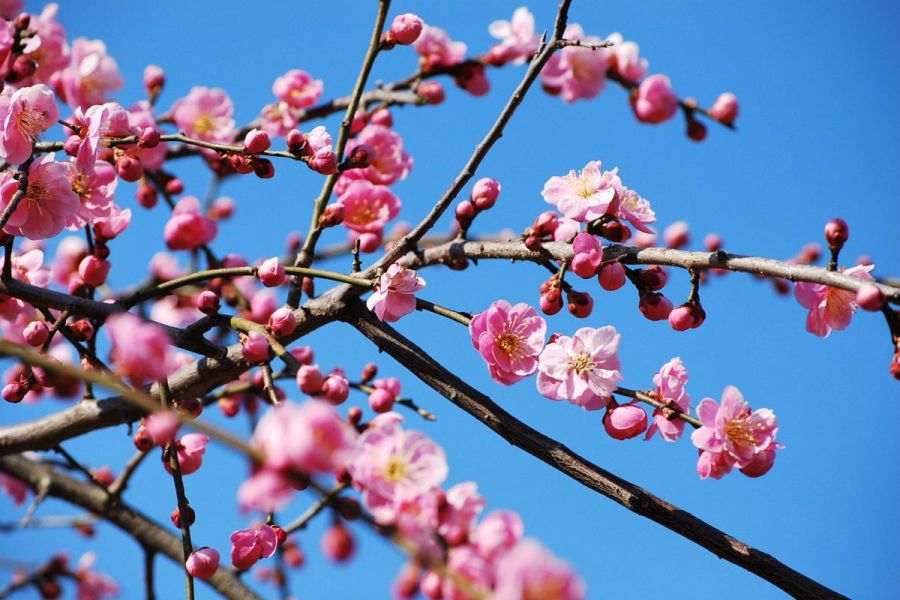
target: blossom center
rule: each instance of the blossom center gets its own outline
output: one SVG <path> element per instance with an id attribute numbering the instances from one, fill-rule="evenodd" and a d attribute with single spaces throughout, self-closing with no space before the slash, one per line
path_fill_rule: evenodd
<path id="1" fill-rule="evenodd" d="M 193 126 L 195 132 L 199 135 L 207 136 L 213 133 L 215 125 L 213 120 L 209 115 L 205 114 L 199 117 L 194 121 Z"/>
<path id="2" fill-rule="evenodd" d="M 765 427 L 760 423 L 755 423 L 748 418 L 742 418 L 729 421 L 724 425 L 724 431 L 726 435 L 735 445 L 745 447 L 751 447 L 756 446 L 758 442 L 757 433 L 761 433 Z"/>
<path id="3" fill-rule="evenodd" d="M 44 112 L 35 110 L 34 108 L 27 106 L 23 106 L 17 116 L 16 125 L 20 133 L 34 140 L 37 134 L 42 131 L 46 116 Z"/>
<path id="4" fill-rule="evenodd" d="M 589 177 L 583 174 L 576 178 L 574 187 L 577 195 L 582 198 L 590 198 L 596 191 L 595 187 Z"/>
<path id="5" fill-rule="evenodd" d="M 91 188 L 86 174 L 82 172 L 78 172 L 71 183 L 72 190 L 83 199 L 90 196 Z"/>
<path id="6" fill-rule="evenodd" d="M 354 225 L 366 225 L 376 220 L 377 216 L 371 205 L 367 203 L 361 206 L 357 206 L 354 211 L 345 217 L 345 219 Z"/>
<path id="7" fill-rule="evenodd" d="M 393 482 L 397 482 L 402 480 L 406 477 L 407 471 L 407 466 L 401 459 L 394 457 L 388 461 L 384 468 L 384 475 L 386 479 Z"/>
<path id="8" fill-rule="evenodd" d="M 495 338 L 495 343 L 507 354 L 512 357 L 519 353 L 522 341 L 521 337 L 511 332 L 506 332 L 499 335 Z"/>
<path id="9" fill-rule="evenodd" d="M 588 354 L 582 353 L 575 356 L 570 359 L 570 367 L 577 375 L 581 375 L 593 369 L 593 360 Z"/>

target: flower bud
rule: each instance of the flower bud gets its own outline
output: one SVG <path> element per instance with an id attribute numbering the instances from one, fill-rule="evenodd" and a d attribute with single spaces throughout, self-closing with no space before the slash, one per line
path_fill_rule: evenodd
<path id="1" fill-rule="evenodd" d="M 885 298 L 883 293 L 879 287 L 872 283 L 865 283 L 857 290 L 856 297 L 856 301 L 859 306 L 866 310 L 873 311 L 879 310 L 884 306 Z"/>
<path id="2" fill-rule="evenodd" d="M 604 428 L 609 435 L 615 439 L 622 440 L 633 438 L 644 432 L 647 428 L 648 421 L 646 412 L 634 402 L 619 406 L 615 401 L 611 401 L 604 416 L 603 421 Z"/>
<path id="3" fill-rule="evenodd" d="M 174 177 L 167 180 L 164 187 L 166 193 L 172 196 L 178 195 L 184 193 L 184 183 L 178 178 Z"/>
<path id="4" fill-rule="evenodd" d="M 49 337 L 49 329 L 45 321 L 32 321 L 24 328 L 23 335 L 28 344 L 34 347 L 38 347 L 43 345 Z"/>
<path id="5" fill-rule="evenodd" d="M 95 331 L 94 326 L 86 319 L 79 319 L 70 325 L 69 328 L 74 338 L 80 341 L 88 341 L 93 338 Z"/>
<path id="6" fill-rule="evenodd" d="M 390 111 L 386 108 L 379 108 L 370 114 L 370 123 L 387 127 L 392 127 L 393 123 L 393 119 Z"/>
<path id="7" fill-rule="evenodd" d="M 593 298 L 586 292 L 570 291 L 567 295 L 568 309 L 571 314 L 577 318 L 587 318 L 591 314 L 593 306 Z"/>
<path id="8" fill-rule="evenodd" d="M 258 269 L 257 276 L 264 286 L 269 287 L 276 287 L 281 285 L 285 282 L 287 277 L 284 267 L 276 256 L 264 261 Z"/>
<path id="9" fill-rule="evenodd" d="M 324 175 L 331 175 L 337 173 L 338 163 L 337 157 L 329 145 L 316 151 L 307 164 L 313 170 Z"/>
<path id="10" fill-rule="evenodd" d="M 273 164 L 269 159 L 263 158 L 259 158 L 254 160 L 252 165 L 254 173 L 261 179 L 268 179 L 274 177 L 275 173 L 275 169 Z"/>
<path id="11" fill-rule="evenodd" d="M 726 92 L 720 95 L 709 110 L 709 114 L 715 119 L 723 123 L 730 125 L 736 120 L 739 111 L 737 98 L 734 94 Z"/>
<path id="12" fill-rule="evenodd" d="M 668 320 L 671 327 L 677 331 L 684 331 L 693 327 L 694 321 L 694 315 L 691 306 L 687 304 L 684 304 L 673 309 L 668 316 Z"/>
<path id="13" fill-rule="evenodd" d="M 267 133 L 259 129 L 251 129 L 245 136 L 243 143 L 245 152 L 252 154 L 259 154 L 269 149 L 271 142 Z"/>
<path id="14" fill-rule="evenodd" d="M 212 291 L 208 290 L 204 290 L 197 295 L 195 302 L 197 309 L 205 314 L 211 315 L 215 314 L 219 311 L 221 304 L 219 295 Z"/>
<path id="15" fill-rule="evenodd" d="M 204 547 L 191 553 L 186 562 L 186 570 L 192 576 L 201 579 L 209 579 L 217 572 L 220 561 L 220 555 L 214 548 Z"/>
<path id="16" fill-rule="evenodd" d="M 292 129 L 287 134 L 286 139 L 288 151 L 294 154 L 302 154 L 303 150 L 307 143 L 305 135 L 300 131 L 296 129 Z"/>
<path id="17" fill-rule="evenodd" d="M 359 144 L 352 149 L 347 159 L 347 163 L 346 168 L 353 169 L 359 169 L 368 167 L 376 157 L 376 152 L 374 148 L 365 144 Z"/>
<path id="18" fill-rule="evenodd" d="M 23 400 L 28 391 L 26 387 L 16 382 L 14 382 L 4 385 L 0 394 L 6 402 L 13 403 L 17 403 Z"/>
<path id="19" fill-rule="evenodd" d="M 158 200 L 158 196 L 156 190 L 150 185 L 143 181 L 138 186 L 136 192 L 136 198 L 139 204 L 143 207 L 149 209 L 154 207 Z"/>
<path id="20" fill-rule="evenodd" d="M 242 349 L 242 354 L 245 360 L 251 363 L 262 363 L 270 358 L 271 349 L 268 340 L 262 333 L 254 330 L 243 336 L 241 341 Z"/>
<path id="21" fill-rule="evenodd" d="M 66 154 L 70 156 L 77 156 L 79 150 L 83 140 L 80 136 L 72 134 L 74 135 L 69 136 L 64 143 L 63 149 Z"/>
<path id="22" fill-rule="evenodd" d="M 115 165 L 115 170 L 119 177 L 125 181 L 130 182 L 135 182 L 141 179 L 143 175 L 143 169 L 139 160 L 127 155 L 123 154 L 116 158 Z"/>
<path id="23" fill-rule="evenodd" d="M 615 262 L 603 265 L 599 272 L 598 279 L 601 287 L 608 291 L 614 291 L 622 287 L 625 283 L 626 279 L 625 268 L 621 263 Z"/>
<path id="24" fill-rule="evenodd" d="M 663 237 L 665 244 L 668 248 L 678 249 L 688 244 L 690 239 L 688 223 L 684 221 L 678 221 L 668 226 L 664 231 Z"/>
<path id="25" fill-rule="evenodd" d="M 369 396 L 368 400 L 370 406 L 375 413 L 384 413 L 390 411 L 393 407 L 396 397 L 388 391 L 383 389 L 375 389 Z"/>
<path id="26" fill-rule="evenodd" d="M 349 382 L 342 376 L 332 373 L 327 376 L 324 381 L 322 386 L 321 393 L 331 404 L 338 405 L 346 401 L 349 395 Z"/>
<path id="27" fill-rule="evenodd" d="M 671 301 L 663 295 L 653 292 L 648 292 L 640 295 L 639 308 L 643 315 L 648 319 L 654 321 L 666 320 L 673 309 Z"/>
<path id="28" fill-rule="evenodd" d="M 494 206 L 501 190 L 501 184 L 492 178 L 485 177 L 477 181 L 471 192 L 471 197 L 473 202 L 478 210 L 486 210 Z"/>
<path id="29" fill-rule="evenodd" d="M 321 546 L 323 554 L 332 561 L 339 562 L 345 562 L 351 558 L 355 549 L 355 544 L 353 536 L 349 531 L 342 523 L 338 522 L 327 529 L 324 533 L 321 542 Z"/>
<path id="30" fill-rule="evenodd" d="M 342 223 L 344 219 L 345 212 L 344 205 L 338 202 L 327 205 L 319 219 L 319 226 L 322 228 L 326 228 L 333 227 Z"/>
<path id="31" fill-rule="evenodd" d="M 274 335 L 280 337 L 292 335 L 296 328 L 296 317 L 291 309 L 286 307 L 282 307 L 273 312 L 268 321 L 268 326 Z"/>
<path id="32" fill-rule="evenodd" d="M 174 526 L 180 530 L 182 526 L 181 521 L 181 512 L 179 507 L 177 507 L 170 513 L 170 519 Z M 188 504 L 184 513 L 186 517 L 188 526 L 194 525 L 195 520 L 195 511 Z"/>
<path id="33" fill-rule="evenodd" d="M 361 378 L 361 382 L 366 383 L 372 380 L 378 373 L 378 369 L 376 364 L 371 362 L 365 364 L 362 371 Z"/>
<path id="34" fill-rule="evenodd" d="M 831 249 L 841 249 L 849 237 L 849 228 L 846 222 L 839 218 L 831 219 L 826 225 L 825 230 L 825 237 Z"/>
<path id="35" fill-rule="evenodd" d="M 88 255 L 80 262 L 78 271 L 79 275 L 86 285 L 96 288 L 104 284 L 107 278 L 111 265 L 109 261 L 101 259 L 93 255 Z"/>
<path id="36" fill-rule="evenodd" d="M 144 426 L 140 426 L 137 430 L 133 437 L 133 442 L 137 450 L 142 452 L 146 452 L 153 448 L 155 444 L 149 431 Z"/>
<path id="37" fill-rule="evenodd" d="M 418 84 L 415 89 L 415 93 L 419 96 L 425 99 L 428 104 L 435 105 L 441 104 L 445 99 L 445 91 L 441 83 L 436 81 L 426 81 Z"/>
<path id="38" fill-rule="evenodd" d="M 312 395 L 317 395 L 321 391 L 324 381 L 324 377 L 318 365 L 304 365 L 299 368 L 296 378 L 299 389 L 305 394 Z"/>
<path id="39" fill-rule="evenodd" d="M 138 146 L 142 148 L 154 148 L 159 145 L 161 136 L 160 131 L 153 127 L 146 127 L 142 129 L 138 143 Z"/>
<path id="40" fill-rule="evenodd" d="M 165 84 L 165 73 L 161 67 L 154 65 L 148 65 L 143 72 L 143 82 L 149 97 L 155 97 L 160 93 Z"/>
<path id="41" fill-rule="evenodd" d="M 707 127 L 701 122 L 693 118 L 688 118 L 686 133 L 688 138 L 696 142 L 701 142 L 706 139 L 708 132 Z"/>
<path id="42" fill-rule="evenodd" d="M 405 13 L 395 17 L 390 28 L 389 32 L 392 38 L 397 44 L 406 45 L 414 43 L 419 37 L 423 29 L 424 24 L 421 18 L 414 14 L 410 13 Z"/>
<path id="43" fill-rule="evenodd" d="M 644 285 L 649 289 L 653 291 L 658 291 L 664 288 L 667 282 L 667 273 L 665 269 L 657 265 L 653 265 L 638 272 Z"/>
<path id="44" fill-rule="evenodd" d="M 562 298 L 562 294 L 560 288 L 553 288 L 540 296 L 539 304 L 541 311 L 548 315 L 554 315 L 561 311 L 563 305 Z"/>

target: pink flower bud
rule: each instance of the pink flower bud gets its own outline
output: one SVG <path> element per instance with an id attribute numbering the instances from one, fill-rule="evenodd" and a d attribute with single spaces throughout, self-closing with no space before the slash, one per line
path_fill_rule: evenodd
<path id="1" fill-rule="evenodd" d="M 83 141 L 82 137 L 72 134 L 74 135 L 69 136 L 64 143 L 63 149 L 66 154 L 70 156 L 77 156 L 79 150 Z"/>
<path id="2" fill-rule="evenodd" d="M 360 144 L 353 147 L 347 158 L 346 168 L 355 169 L 367 168 L 374 160 L 376 156 L 376 150 L 368 145 L 360 143 Z"/>
<path id="3" fill-rule="evenodd" d="M 88 255 L 80 262 L 78 271 L 81 278 L 86 285 L 96 288 L 104 284 L 107 278 L 111 265 L 109 261 L 101 259 L 93 255 Z"/>
<path id="4" fill-rule="evenodd" d="M 135 182 L 141 179 L 143 175 L 143 169 L 139 160 L 125 154 L 118 156 L 115 162 L 115 170 L 119 177 L 125 181 L 130 182 Z"/>
<path id="5" fill-rule="evenodd" d="M 608 291 L 614 291 L 622 287 L 626 281 L 626 276 L 624 266 L 620 263 L 616 262 L 604 265 L 601 267 L 598 278 L 601 287 Z"/>
<path id="6" fill-rule="evenodd" d="M 360 247 L 360 251 L 367 253 L 375 252 L 380 246 L 382 239 L 380 233 L 366 232 L 359 235 Z"/>
<path id="7" fill-rule="evenodd" d="M 687 122 L 686 134 L 689 139 L 696 142 L 701 142 L 705 140 L 708 133 L 707 127 L 701 122 L 691 117 Z"/>
<path id="8" fill-rule="evenodd" d="M 455 84 L 474 96 L 481 96 L 487 94 L 490 90 L 490 83 L 486 75 L 486 70 L 484 64 L 463 64 L 462 68 L 454 77 Z"/>
<path id="9" fill-rule="evenodd" d="M 419 37 L 423 29 L 424 24 L 421 18 L 414 14 L 409 13 L 396 16 L 393 21 L 389 31 L 396 43 L 403 45 L 408 45 L 414 43 Z"/>
<path id="10" fill-rule="evenodd" d="M 704 240 L 704 244 L 707 251 L 711 252 L 715 252 L 721 249 L 723 244 L 722 237 L 715 233 L 710 233 L 705 236 Z"/>
<path id="11" fill-rule="evenodd" d="M 428 570 L 420 582 L 420 589 L 423 595 L 430 600 L 440 600 L 444 597 L 443 590 L 444 583 L 439 573 L 433 570 Z"/>
<path id="12" fill-rule="evenodd" d="M 72 333 L 74 338 L 80 341 L 88 341 L 93 338 L 95 331 L 94 327 L 87 319 L 81 319 L 69 325 L 69 328 Z"/>
<path id="13" fill-rule="evenodd" d="M 351 133 L 358 133 L 364 129 L 367 124 L 368 118 L 367 114 L 363 110 L 358 110 L 354 115 L 351 124 Z"/>
<path id="14" fill-rule="evenodd" d="M 204 313 L 209 315 L 216 314 L 219 310 L 221 305 L 219 295 L 210 290 L 203 290 L 196 298 L 195 302 L 197 309 Z"/>
<path id="15" fill-rule="evenodd" d="M 184 185 L 182 181 L 178 178 L 173 177 L 166 182 L 164 187 L 167 194 L 174 196 L 184 193 Z"/>
<path id="16" fill-rule="evenodd" d="M 593 306 L 593 298 L 586 292 L 582 292 L 572 291 L 567 294 L 568 309 L 571 314 L 577 318 L 587 318 L 591 314 Z"/>
<path id="17" fill-rule="evenodd" d="M 140 137 L 138 143 L 138 147 L 150 149 L 159 146 L 161 136 L 160 131 L 153 127 L 146 127 L 141 130 Z"/>
<path id="18" fill-rule="evenodd" d="M 456 206 L 455 213 L 457 220 L 461 222 L 470 223 L 477 213 L 475 207 L 471 201 L 466 200 L 461 202 Z"/>
<path id="19" fill-rule="evenodd" d="M 156 190 L 150 185 L 142 181 L 138 186 L 136 192 L 136 198 L 139 204 L 145 208 L 149 209 L 154 207 L 158 200 L 158 196 Z"/>
<path id="20" fill-rule="evenodd" d="M 312 348 L 308 346 L 296 346 L 290 350 L 291 353 L 298 362 L 302 365 L 308 365 L 313 363 L 314 356 Z"/>
<path id="21" fill-rule="evenodd" d="M 286 139 L 288 151 L 294 154 L 301 154 L 307 142 L 306 137 L 302 132 L 296 129 L 292 129 L 287 133 Z"/>
<path id="22" fill-rule="evenodd" d="M 259 154 L 269 149 L 271 142 L 267 133 L 259 129 L 251 129 L 246 135 L 243 143 L 245 151 L 251 154 Z"/>
<path id="23" fill-rule="evenodd" d="M 333 405 L 338 405 L 346 401 L 349 395 L 349 383 L 345 377 L 331 372 L 324 380 L 320 393 Z"/>
<path id="24" fill-rule="evenodd" d="M 150 437 L 154 445 L 164 445 L 174 440 L 181 423 L 172 412 L 166 410 L 149 414 L 144 420 L 142 426 Z"/>
<path id="25" fill-rule="evenodd" d="M 4 400 L 10 403 L 17 403 L 22 401 L 27 393 L 28 389 L 16 382 L 5 384 L 0 392 Z"/>
<path id="26" fill-rule="evenodd" d="M 477 181 L 471 192 L 471 198 L 478 210 L 486 210 L 492 207 L 495 203 L 501 190 L 501 184 L 494 179 L 485 177 Z"/>
<path id="27" fill-rule="evenodd" d="M 554 315 L 561 311 L 563 305 L 562 298 L 562 294 L 559 288 L 553 288 L 540 296 L 539 304 L 541 311 L 548 315 Z"/>
<path id="28" fill-rule="evenodd" d="M 302 365 L 298 371 L 296 378 L 299 389 L 304 393 L 310 395 L 316 395 L 321 391 L 324 381 L 324 377 L 318 365 Z"/>
<path id="29" fill-rule="evenodd" d="M 261 282 L 267 287 L 276 287 L 281 285 L 285 282 L 287 277 L 284 267 L 276 256 L 263 261 L 258 270 L 257 275 Z"/>
<path id="30" fill-rule="evenodd" d="M 602 261 L 602 246 L 600 242 L 594 235 L 582 232 L 576 235 L 573 241 L 572 246 L 575 253 L 571 263 L 571 270 L 580 277 L 587 279 L 596 275 Z"/>
<path id="31" fill-rule="evenodd" d="M 16 57 L 13 62 L 11 71 L 7 76 L 9 80 L 14 82 L 22 80 L 32 76 L 36 72 L 37 64 L 34 60 L 24 55 L 21 55 Z"/>
<path id="32" fill-rule="evenodd" d="M 268 325 L 273 334 L 279 337 L 288 336 L 292 334 L 296 328 L 296 317 L 291 309 L 286 307 L 282 307 L 273 312 L 270 316 L 268 321 Z"/>
<path id="33" fill-rule="evenodd" d="M 153 448 L 155 444 L 149 432 L 145 426 L 140 426 L 133 437 L 133 443 L 137 450 L 144 452 L 146 452 Z"/>
<path id="34" fill-rule="evenodd" d="M 331 146 L 327 146 L 316 151 L 314 155 L 309 159 L 308 166 L 313 170 L 324 175 L 331 175 L 337 173 L 338 161 L 336 156 Z"/>
<path id="35" fill-rule="evenodd" d="M 644 432 L 647 428 L 648 421 L 646 412 L 634 402 L 623 405 L 619 405 L 612 401 L 612 408 L 608 407 L 603 419 L 603 424 L 606 431 L 613 439 L 623 440 L 635 437 Z"/>
<path id="36" fill-rule="evenodd" d="M 684 304 L 673 309 L 668 316 L 668 320 L 672 328 L 677 331 L 684 331 L 693 327 L 694 323 L 694 316 L 693 311 L 689 304 Z"/>
<path id="37" fill-rule="evenodd" d="M 668 226 L 664 231 L 663 238 L 667 247 L 675 249 L 681 248 L 689 243 L 690 239 L 688 223 L 684 221 L 678 221 Z"/>
<path id="38" fill-rule="evenodd" d="M 857 290 L 856 297 L 856 301 L 859 306 L 866 310 L 874 311 L 879 310 L 883 307 L 885 299 L 884 294 L 878 286 L 872 283 L 865 283 Z"/>
<path id="39" fill-rule="evenodd" d="M 170 514 L 170 519 L 172 523 L 176 528 L 181 529 L 181 511 L 177 506 Z M 194 524 L 196 516 L 194 511 L 188 504 L 184 513 L 188 526 L 190 526 Z"/>
<path id="40" fill-rule="evenodd" d="M 390 111 L 385 108 L 379 108 L 370 115 L 370 124 L 379 125 L 386 127 L 392 127 L 393 123 L 393 119 Z"/>
<path id="41" fill-rule="evenodd" d="M 419 96 L 425 99 L 428 104 L 435 105 L 441 104 L 445 99 L 445 91 L 441 83 L 436 81 L 426 81 L 418 84 L 414 92 Z"/>
<path id="42" fill-rule="evenodd" d="M 618 221 L 610 221 L 603 224 L 600 229 L 600 235 L 612 242 L 618 243 L 627 241 L 631 236 L 631 230 L 625 225 Z"/>
<path id="43" fill-rule="evenodd" d="M 654 321 L 666 320 L 673 309 L 671 301 L 663 295 L 653 292 L 649 292 L 641 295 L 639 304 L 639 308 L 643 315 L 648 319 Z"/>
<path id="44" fill-rule="evenodd" d="M 23 335 L 28 344 L 34 347 L 38 347 L 43 345 L 49 337 L 49 329 L 44 321 L 32 321 L 24 328 Z"/>
<path id="45" fill-rule="evenodd" d="M 165 73 L 161 67 L 154 65 L 148 65 L 143 72 L 143 82 L 149 96 L 157 96 L 165 84 Z"/>
<path id="46" fill-rule="evenodd" d="M 269 159 L 259 158 L 254 160 L 252 165 L 253 171 L 256 175 L 258 177 L 262 179 L 268 179 L 274 177 L 275 173 L 275 169 L 273 164 Z"/>
<path id="47" fill-rule="evenodd" d="M 826 225 L 825 230 L 825 236 L 830 248 L 840 249 L 849 238 L 849 227 L 845 221 L 839 218 L 831 219 Z"/>
<path id="48" fill-rule="evenodd" d="M 646 287 L 653 291 L 658 291 L 664 288 L 667 282 L 667 272 L 663 266 L 653 265 L 640 271 L 640 278 Z"/>
<path id="49" fill-rule="evenodd" d="M 319 219 L 319 226 L 322 228 L 326 228 L 333 227 L 342 223 L 344 219 L 345 213 L 344 205 L 339 202 L 335 202 L 326 206 L 322 214 Z"/>
<path id="50" fill-rule="evenodd" d="M 709 110 L 709 114 L 714 118 L 719 121 L 726 124 L 733 124 L 738 115 L 739 111 L 737 98 L 734 94 L 726 92 L 720 95 Z"/>
<path id="51" fill-rule="evenodd" d="M 186 562 L 186 570 L 192 576 L 201 579 L 208 579 L 212 577 L 218 569 L 220 561 L 220 555 L 214 548 L 204 547 L 191 553 Z"/>
<path id="52" fill-rule="evenodd" d="M 646 78 L 641 83 L 631 99 L 632 106 L 637 119 L 643 122 L 655 124 L 668 120 L 675 114 L 678 108 L 678 99 L 671 87 L 671 82 L 667 76 L 657 74 Z"/>
<path id="53" fill-rule="evenodd" d="M 370 394 L 368 399 L 370 407 L 377 413 L 384 413 L 392 410 L 396 397 L 388 391 L 383 389 L 376 389 Z"/>
<path id="54" fill-rule="evenodd" d="M 250 332 L 245 336 L 243 336 L 242 345 L 242 354 L 245 360 L 251 363 L 258 363 L 263 362 L 269 359 L 271 350 L 267 338 L 261 333 L 255 330 Z"/>
<path id="55" fill-rule="evenodd" d="M 239 174 L 248 174 L 254 171 L 254 164 L 251 158 L 241 154 L 232 154 L 228 156 L 228 161 L 232 169 Z"/>
<path id="56" fill-rule="evenodd" d="M 195 398 L 186 398 L 179 401 L 177 405 L 179 412 L 191 418 L 197 418 L 203 411 L 203 406 L 199 399 Z"/>
<path id="57" fill-rule="evenodd" d="M 349 531 L 342 523 L 338 522 L 327 529 L 324 533 L 321 542 L 321 548 L 324 555 L 329 559 L 336 562 L 345 562 L 351 558 L 354 553 L 355 547 L 354 539 L 352 535 Z"/>

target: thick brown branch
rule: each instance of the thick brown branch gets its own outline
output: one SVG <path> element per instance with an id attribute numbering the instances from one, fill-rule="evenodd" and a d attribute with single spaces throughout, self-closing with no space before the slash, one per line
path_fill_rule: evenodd
<path id="1" fill-rule="evenodd" d="M 391 327 L 377 320 L 372 313 L 362 307 L 348 314 L 349 322 L 358 329 L 381 350 L 386 352 L 433 389 L 483 423 L 506 440 L 589 488 L 613 500 L 632 511 L 656 522 L 687 538 L 723 558 L 765 579 L 793 596 L 800 598 L 840 598 L 844 597 L 796 571 L 771 556 L 732 537 L 685 511 L 586 460 L 559 442 L 544 435 L 515 418 L 486 396 L 463 381 L 435 361 L 424 351 Z"/>
<path id="2" fill-rule="evenodd" d="M 122 504 L 109 505 L 107 495 L 95 486 L 82 482 L 56 471 L 50 467 L 19 456 L 0 457 L 0 471 L 26 482 L 30 487 L 35 487 L 44 479 L 49 480 L 49 495 L 65 500 L 83 508 L 105 519 L 135 539 L 144 549 L 167 556 L 177 564 L 183 564 L 183 552 L 181 540 L 151 519 L 133 508 Z M 220 569 L 214 576 L 205 582 L 225 597 L 236 600 L 258 598 L 260 597 L 225 569 Z"/>

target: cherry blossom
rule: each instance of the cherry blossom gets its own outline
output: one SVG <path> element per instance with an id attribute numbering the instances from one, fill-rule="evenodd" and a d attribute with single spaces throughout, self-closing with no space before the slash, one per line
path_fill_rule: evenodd
<path id="1" fill-rule="evenodd" d="M 465 43 L 451 40 L 443 29 L 429 25 L 425 25 L 419 37 L 414 44 L 415 50 L 421 56 L 422 70 L 428 71 L 436 67 L 446 67 L 456 65 L 464 60 L 467 48 Z"/>
<path id="2" fill-rule="evenodd" d="M 402 138 L 394 131 L 387 127 L 379 125 L 367 125 L 356 138 L 347 144 L 347 156 L 351 155 L 356 148 L 366 146 L 375 150 L 374 158 L 369 165 L 359 171 L 363 176 L 374 184 L 389 185 L 406 178 L 412 167 L 413 162 L 411 157 L 404 151 Z"/>
<path id="3" fill-rule="evenodd" d="M 621 77 L 630 82 L 638 82 L 645 76 L 648 66 L 648 60 L 639 56 L 639 47 L 634 41 L 625 41 L 622 35 L 617 32 L 607 36 L 607 41 L 611 43 L 609 54 L 610 68 L 614 69 Z"/>

